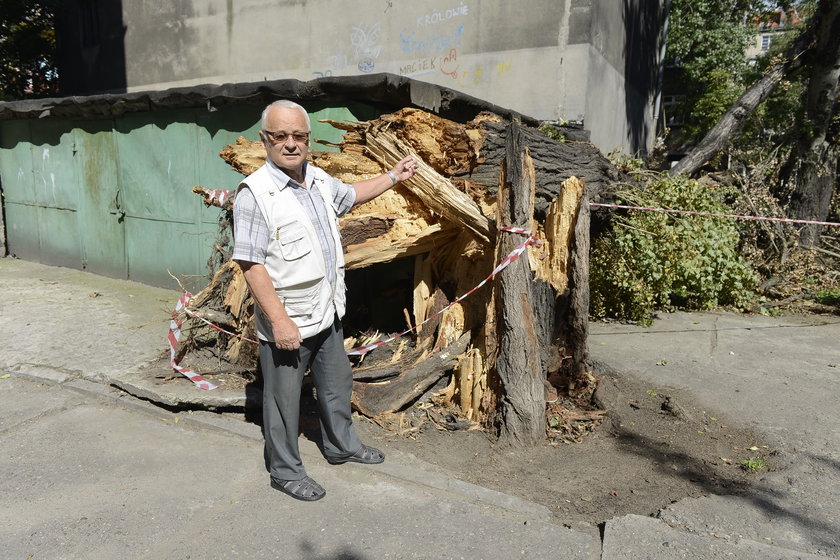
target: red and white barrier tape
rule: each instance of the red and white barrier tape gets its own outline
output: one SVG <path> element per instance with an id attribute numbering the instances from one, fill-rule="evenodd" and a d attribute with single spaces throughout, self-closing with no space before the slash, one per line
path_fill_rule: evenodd
<path id="1" fill-rule="evenodd" d="M 228 190 L 210 190 L 206 192 L 210 195 L 210 199 L 208 203 L 222 208 L 229 197 L 232 191 Z"/>
<path id="2" fill-rule="evenodd" d="M 787 223 L 794 223 L 810 225 L 840 226 L 840 223 L 832 222 L 756 216 L 681 210 L 613 204 L 590 202 L 590 206 L 618 209 L 639 210 L 690 215 L 731 218 L 758 221 L 767 221 Z M 214 190 L 210 191 L 211 199 L 211 203 L 217 206 L 222 207 L 232 191 L 224 190 Z M 509 228 L 504 231 L 512 231 L 515 233 L 524 233 L 521 231 L 514 231 L 514 228 Z"/>
<path id="3" fill-rule="evenodd" d="M 216 325 L 205 318 L 201 316 L 187 308 L 184 308 L 185 313 L 189 316 L 198 320 L 206 324 L 212 328 L 219 331 L 234 337 L 256 344 L 258 344 L 258 341 L 243 336 L 224 329 Z"/>
<path id="4" fill-rule="evenodd" d="M 767 221 L 787 223 L 793 223 L 813 225 L 840 226 L 840 223 L 808 220 L 741 215 L 733 214 L 717 213 L 671 209 L 665 208 L 645 207 L 625 205 L 601 203 L 589 202 L 590 206 L 618 209 L 638 210 L 701 216 L 730 218 L 757 221 Z"/>
<path id="5" fill-rule="evenodd" d="M 187 306 L 192 296 L 189 292 L 185 292 L 176 305 L 172 313 L 168 338 L 170 349 L 170 366 L 175 370 L 187 377 L 200 389 L 208 390 L 212 390 L 218 387 L 189 369 L 178 365 L 175 358 L 176 354 L 176 350 L 181 337 L 181 329 L 182 323 L 179 317 L 180 310 L 184 310 L 188 314 L 192 314 L 187 310 Z"/>

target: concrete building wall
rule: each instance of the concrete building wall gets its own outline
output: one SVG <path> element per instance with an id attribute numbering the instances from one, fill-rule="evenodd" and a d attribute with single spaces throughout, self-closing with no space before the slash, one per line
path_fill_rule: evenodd
<path id="1" fill-rule="evenodd" d="M 123 0 L 121 25 L 124 39 L 124 89 L 128 92 L 212 83 L 243 82 L 294 78 L 304 81 L 318 77 L 390 72 L 449 87 L 539 119 L 583 121 L 594 141 L 604 152 L 617 148 L 632 152 L 644 151 L 650 144 L 649 126 L 639 126 L 638 119 L 648 119 L 652 84 L 639 82 L 640 76 L 627 77 L 628 36 L 646 40 L 639 48 L 657 51 L 658 36 L 640 35 L 632 26 L 657 27 L 661 21 L 661 0 L 416 0 L 179 0 Z M 640 115 L 628 116 L 629 98 L 643 100 Z M 106 83 L 92 75 L 89 84 Z M 72 29 L 72 18 L 67 18 L 63 24 Z M 83 71 L 92 72 L 90 62 Z M 66 56 L 71 68 L 73 56 Z"/>

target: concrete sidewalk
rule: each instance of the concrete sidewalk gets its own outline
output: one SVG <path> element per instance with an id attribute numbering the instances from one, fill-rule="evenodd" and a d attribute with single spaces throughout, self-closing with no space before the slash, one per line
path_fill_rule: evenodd
<path id="1" fill-rule="evenodd" d="M 180 293 L 22 261 L 0 260 L 0 558 L 305 558 L 309 559 L 450 558 L 592 558 L 614 559 L 741 558 L 816 558 L 840 554 L 840 413 L 834 401 L 840 388 L 840 317 L 771 318 L 720 314 L 676 314 L 664 316 L 651 329 L 615 324 L 593 323 L 590 342 L 593 357 L 617 371 L 629 372 L 656 385 L 690 390 L 698 402 L 755 426 L 782 450 L 783 471 L 766 475 L 750 495 L 680 500 L 662 512 L 659 519 L 628 515 L 606 522 L 601 534 L 568 530 L 542 506 L 459 481 L 411 456 L 391 453 L 383 466 L 328 465 L 312 442 L 301 441 L 309 471 L 327 488 L 327 498 L 317 503 L 298 503 L 270 489 L 263 463 L 260 429 L 237 416 L 201 411 L 175 413 L 132 396 L 116 386 L 169 405 L 212 394 L 190 387 L 181 394 L 164 394 L 143 368 L 164 353 L 169 314 Z M 219 392 L 219 407 L 245 396 Z"/>
<path id="2" fill-rule="evenodd" d="M 662 533 L 685 532 L 695 537 L 709 537 L 726 542 L 752 542 L 776 547 L 773 552 L 764 551 L 751 557 L 770 558 L 789 550 L 839 557 L 840 553 L 840 336 L 840 316 L 795 316 L 771 317 L 725 313 L 674 313 L 661 315 L 650 328 L 612 323 L 592 323 L 589 342 L 592 357 L 619 371 L 649 382 L 653 388 L 672 387 L 687 390 L 697 404 L 725 415 L 731 421 L 751 426 L 773 446 L 781 470 L 764 475 L 746 497 L 720 496 L 681 500 L 659 513 L 660 521 L 633 519 L 606 523 L 605 551 L 612 534 L 626 535 L 628 525 L 641 525 Z"/>

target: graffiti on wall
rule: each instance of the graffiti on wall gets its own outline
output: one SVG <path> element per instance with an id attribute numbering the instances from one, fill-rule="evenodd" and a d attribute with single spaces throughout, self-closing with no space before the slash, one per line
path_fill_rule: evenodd
<path id="1" fill-rule="evenodd" d="M 376 23 L 369 25 L 357 25 L 352 28 L 350 40 L 354 50 L 353 56 L 358 68 L 360 72 L 368 73 L 372 72 L 376 65 L 376 61 L 380 56 L 383 46 L 379 43 L 381 27 L 379 22 Z"/>
<path id="2" fill-rule="evenodd" d="M 438 74 L 453 80 L 458 87 L 469 88 L 478 86 L 490 79 L 503 79 L 511 70 L 512 59 L 488 61 L 486 57 L 463 56 L 464 45 L 471 16 L 468 4 L 460 0 L 457 5 L 446 8 L 433 8 L 410 18 L 408 26 L 400 29 L 396 45 L 403 57 L 389 56 L 386 63 L 398 58 L 408 58 L 390 67 L 402 75 L 410 77 Z M 312 73 L 318 77 L 322 77 L 357 71 L 368 74 L 383 66 L 380 58 L 383 53 L 382 22 L 357 23 L 351 27 L 346 40 L 338 44 L 333 55 L 329 56 L 326 68 Z"/>
<path id="3" fill-rule="evenodd" d="M 412 60 L 399 64 L 399 74 L 412 77 L 439 73 L 455 81 L 458 87 L 466 88 L 478 86 L 489 78 L 503 78 L 511 70 L 511 60 L 487 62 L 483 56 L 477 62 L 474 57 L 464 57 L 461 52 L 466 39 L 468 26 L 471 24 L 469 6 L 462 1 L 457 6 L 430 10 L 411 21 L 411 28 L 405 28 L 400 31 L 399 46 L 403 53 L 417 57 Z"/>
<path id="4" fill-rule="evenodd" d="M 440 73 L 450 78 L 456 82 L 458 87 L 465 88 L 480 85 L 485 78 L 495 78 L 499 80 L 504 80 L 511 71 L 513 61 L 511 57 L 502 60 L 477 62 L 472 64 L 465 64 L 458 57 L 458 50 L 453 48 L 443 55 L 422 58 L 400 65 L 399 72 L 403 76 L 416 77 L 433 73 Z"/>
<path id="5" fill-rule="evenodd" d="M 312 73 L 317 77 L 331 76 L 344 70 L 349 66 L 355 66 L 360 72 L 367 73 L 373 72 L 383 49 L 381 42 L 381 22 L 365 24 L 352 25 L 347 42 L 337 44 L 335 53 L 328 57 L 327 68 Z"/>
<path id="6" fill-rule="evenodd" d="M 413 54 L 424 54 L 437 51 L 444 51 L 461 45 L 465 26 L 461 25 L 453 31 L 448 33 L 441 33 L 425 34 L 414 31 L 404 30 L 400 30 L 400 48 L 403 52 Z"/>
<path id="7" fill-rule="evenodd" d="M 434 25 L 456 18 L 469 15 L 469 7 L 461 1 L 458 6 L 454 8 L 448 8 L 444 10 L 434 10 L 417 17 L 417 28 Z"/>

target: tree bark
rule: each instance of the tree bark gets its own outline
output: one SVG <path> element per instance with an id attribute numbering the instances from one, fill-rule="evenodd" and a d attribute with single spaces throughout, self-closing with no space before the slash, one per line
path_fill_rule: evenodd
<path id="1" fill-rule="evenodd" d="M 499 434 L 501 443 L 516 446 L 534 445 L 545 436 L 545 413 L 544 378 L 538 350 L 539 342 L 530 297 L 531 274 L 526 252 L 499 274 L 496 290 L 499 342 L 496 369 L 502 387 Z M 522 154 L 520 124 L 513 122 L 507 131 L 507 156 L 504 164 L 498 199 L 500 223 L 525 228 L 530 228 L 533 213 L 534 187 L 534 168 L 529 153 Z M 497 238 L 497 260 L 505 257 L 522 239 L 512 234 L 500 234 Z"/>
<path id="2" fill-rule="evenodd" d="M 806 95 L 806 116 L 809 125 L 800 127 L 808 132 L 802 134 L 785 167 L 782 180 L 793 187 L 789 209 L 791 217 L 808 220 L 825 221 L 830 211 L 831 198 L 837 182 L 838 150 L 831 138 L 830 130 L 832 119 L 836 113 L 840 74 L 840 4 L 836 1 L 822 0 L 814 17 L 817 21 L 815 45 L 810 61 L 812 67 Z M 799 240 L 802 246 L 819 245 L 821 225 L 806 225 L 801 229 Z"/>
<path id="3" fill-rule="evenodd" d="M 521 129 L 522 144 L 529 149 L 536 171 L 536 188 L 534 217 L 541 221 L 545 218 L 548 206 L 562 191 L 564 182 L 573 176 L 582 180 L 590 191 L 601 190 L 620 181 L 628 179 L 593 145 L 587 142 L 559 142 L 548 137 L 538 129 Z M 479 162 L 467 177 L 473 182 L 481 184 L 492 194 L 496 194 L 496 188 L 499 183 L 499 171 L 506 154 L 506 134 L 507 128 L 504 124 L 486 120 L 480 125 L 486 132 L 481 145 Z"/>
<path id="4" fill-rule="evenodd" d="M 589 285 L 590 221 L 589 199 L 584 193 L 580 199 L 579 212 L 575 223 L 574 236 L 572 241 L 574 254 L 571 260 L 571 268 L 570 289 L 571 299 L 569 309 L 569 332 L 566 340 L 572 356 L 573 366 L 572 374 L 576 379 L 590 369 L 588 346 L 589 299 L 590 294 Z"/>
<path id="5" fill-rule="evenodd" d="M 813 22 L 806 30 L 799 35 L 783 57 L 765 71 L 764 75 L 745 91 L 713 128 L 697 145 L 670 170 L 670 175 L 683 174 L 692 175 L 724 147 L 729 139 L 741 130 L 747 118 L 756 108 L 763 101 L 769 96 L 785 75 L 802 65 L 805 54 L 812 48 L 815 26 Z"/>

